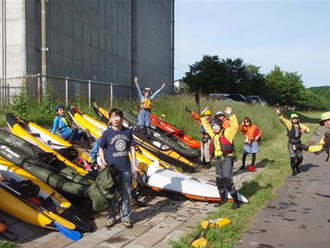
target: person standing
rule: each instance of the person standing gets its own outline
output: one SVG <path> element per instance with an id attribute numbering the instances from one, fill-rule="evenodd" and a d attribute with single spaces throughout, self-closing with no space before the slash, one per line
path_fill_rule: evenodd
<path id="1" fill-rule="evenodd" d="M 121 215 L 122 222 L 126 228 L 131 228 L 133 225 L 131 219 L 131 185 L 132 173 L 137 173 L 139 170 L 136 164 L 135 149 L 131 130 L 123 126 L 123 112 L 118 109 L 112 109 L 110 112 L 110 119 L 111 125 L 103 134 L 99 142 L 100 147 L 99 152 L 101 169 L 107 166 L 110 166 L 112 170 L 117 172 L 119 180 L 117 183 L 122 198 Z M 114 225 L 116 216 L 115 207 L 117 199 L 112 199 L 109 204 L 109 215 L 106 221 L 106 227 L 108 228 Z M 130 155 L 132 160 L 130 162 Z"/>
<path id="2" fill-rule="evenodd" d="M 242 165 L 239 170 L 243 170 L 245 167 L 246 159 L 248 154 L 252 154 L 252 161 L 250 167 L 248 167 L 251 171 L 255 171 L 256 167 L 255 168 L 256 156 L 257 151 L 258 153 L 259 147 L 259 143 L 262 132 L 260 128 L 253 124 L 252 123 L 250 118 L 249 117 L 245 117 L 240 127 L 240 129 L 244 136 L 244 145 L 242 159 Z"/>
<path id="3" fill-rule="evenodd" d="M 225 128 L 221 125 L 216 124 L 212 126 L 208 122 L 205 117 L 201 117 L 201 122 L 206 131 L 210 136 L 213 140 L 215 152 L 216 168 L 216 183 L 219 193 L 221 199 L 218 206 L 220 206 L 227 202 L 227 192 L 229 192 L 234 200 L 233 209 L 239 208 L 241 206 L 241 202 L 239 201 L 237 192 L 234 185 L 233 178 L 234 153 L 233 144 L 233 140 L 237 132 L 238 128 L 238 124 L 236 115 L 232 114 L 232 110 L 231 107 L 226 107 L 224 111 L 228 117 L 230 123 L 229 127 Z"/>
<path id="4" fill-rule="evenodd" d="M 138 83 L 138 77 L 134 77 L 134 81 L 136 86 L 140 102 L 139 108 L 138 121 L 138 125 L 140 129 L 147 133 L 148 129 L 149 126 L 150 128 L 151 119 L 150 115 L 151 113 L 153 102 L 152 104 L 153 101 L 165 87 L 165 83 L 162 84 L 161 87 L 155 92 L 153 94 L 150 88 L 144 88 L 142 92 Z"/>
<path id="5" fill-rule="evenodd" d="M 279 119 L 287 129 L 288 143 L 288 149 L 290 157 L 290 161 L 292 172 L 292 176 L 294 176 L 301 172 L 300 171 L 299 167 L 303 160 L 303 153 L 301 148 L 300 150 L 301 144 L 302 146 L 301 138 L 302 134 L 307 133 L 311 130 L 307 127 L 307 126 L 300 123 L 299 118 L 297 114 L 293 113 L 290 116 L 290 120 L 286 119 L 281 112 L 280 108 L 278 107 L 275 109 Z"/>

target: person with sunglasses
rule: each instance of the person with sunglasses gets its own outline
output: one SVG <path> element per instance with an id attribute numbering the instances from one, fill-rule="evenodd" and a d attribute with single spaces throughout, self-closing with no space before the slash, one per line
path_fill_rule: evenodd
<path id="1" fill-rule="evenodd" d="M 165 83 L 162 83 L 161 87 L 155 92 L 153 94 L 150 88 L 144 88 L 142 92 L 138 83 L 138 77 L 134 77 L 134 81 L 136 86 L 140 102 L 139 106 L 138 123 L 139 128 L 145 132 L 146 134 L 148 131 L 148 127 L 150 127 L 151 120 L 150 116 L 153 104 L 153 101 L 165 87 Z"/>
<path id="2" fill-rule="evenodd" d="M 253 171 L 257 170 L 256 169 L 255 165 L 256 159 L 256 153 L 258 152 L 259 148 L 259 143 L 262 132 L 260 128 L 254 124 L 252 124 L 251 120 L 249 117 L 245 117 L 243 120 L 242 124 L 240 125 L 240 129 L 244 136 L 244 145 L 242 159 L 242 165 L 239 170 L 243 170 L 245 168 L 245 164 L 246 160 L 248 154 L 252 154 L 252 160 L 251 164 L 248 168 L 248 170 Z"/>
<path id="3" fill-rule="evenodd" d="M 286 119 L 281 112 L 280 107 L 276 105 L 276 115 L 277 113 L 279 119 L 287 129 L 288 143 L 288 149 L 290 157 L 290 161 L 292 172 L 292 176 L 294 176 L 301 172 L 300 171 L 299 167 L 300 165 L 303 161 L 303 152 L 301 148 L 303 145 L 301 140 L 301 136 L 305 133 L 309 133 L 311 131 L 310 130 L 307 126 L 300 123 L 298 115 L 296 113 L 292 113 L 290 116 L 290 120 Z"/>
<path id="4" fill-rule="evenodd" d="M 99 151 L 100 161 L 100 169 L 104 168 L 107 166 L 111 166 L 114 171 L 119 174 L 119 182 L 117 182 L 122 197 L 121 216 L 122 222 L 126 228 L 131 228 L 133 225 L 130 217 L 132 212 L 131 203 L 131 180 L 134 174 L 140 172 L 136 164 L 135 149 L 132 132 L 131 130 L 123 126 L 123 112 L 119 109 L 113 109 L 109 112 L 111 125 L 103 134 L 99 143 L 100 147 Z M 106 221 L 106 227 L 108 228 L 114 225 L 115 221 L 115 211 L 116 199 L 112 199 L 109 204 L 109 215 Z M 131 156 L 132 161 L 129 160 Z"/>

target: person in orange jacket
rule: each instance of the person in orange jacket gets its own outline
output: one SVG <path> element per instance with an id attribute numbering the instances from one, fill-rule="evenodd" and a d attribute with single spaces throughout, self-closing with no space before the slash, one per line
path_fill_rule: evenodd
<path id="1" fill-rule="evenodd" d="M 260 128 L 253 124 L 252 123 L 251 119 L 249 117 L 245 117 L 243 120 L 242 124 L 240 125 L 240 129 L 244 136 L 244 145 L 242 159 L 242 165 L 239 170 L 243 170 L 245 168 L 245 164 L 246 160 L 248 154 L 252 154 L 252 161 L 250 167 L 248 167 L 255 171 L 256 152 L 257 153 L 259 149 L 259 143 L 262 132 Z"/>

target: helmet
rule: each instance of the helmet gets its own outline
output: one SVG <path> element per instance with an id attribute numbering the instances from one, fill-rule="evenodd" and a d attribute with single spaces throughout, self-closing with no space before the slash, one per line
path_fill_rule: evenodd
<path id="1" fill-rule="evenodd" d="M 297 114 L 294 113 L 290 115 L 290 119 L 298 118 L 297 119 L 299 118 Z"/>
<path id="2" fill-rule="evenodd" d="M 211 115 L 212 114 L 211 110 L 207 109 L 208 110 L 204 111 L 203 116 L 207 115 Z"/>
<path id="3" fill-rule="evenodd" d="M 143 93 L 146 91 L 147 91 L 151 92 L 151 88 L 144 88 Z"/>
<path id="4" fill-rule="evenodd" d="M 204 108 L 201 112 L 202 117 L 203 116 L 207 115 L 211 115 L 212 114 L 211 110 L 207 109 L 209 108 L 208 107 Z"/>
<path id="5" fill-rule="evenodd" d="M 216 116 L 220 116 L 221 115 L 225 116 L 225 114 L 221 111 L 217 111 L 215 115 Z"/>
<path id="6" fill-rule="evenodd" d="M 59 109 L 64 109 L 65 111 L 66 107 L 62 104 L 57 105 L 54 109 L 56 113 Z"/>
<path id="7" fill-rule="evenodd" d="M 319 123 L 321 124 L 319 125 L 324 125 L 324 122 L 330 119 L 330 112 L 326 112 L 321 115 L 321 119 Z"/>

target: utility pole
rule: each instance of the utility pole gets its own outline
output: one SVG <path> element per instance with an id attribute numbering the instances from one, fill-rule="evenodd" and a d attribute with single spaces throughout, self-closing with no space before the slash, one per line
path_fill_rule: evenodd
<path id="1" fill-rule="evenodd" d="M 47 54 L 48 50 L 47 43 L 47 26 L 46 28 L 47 22 L 47 0 L 41 0 L 41 66 L 42 82 L 41 89 L 37 89 L 40 91 L 38 93 L 42 95 L 42 96 L 45 95 L 46 90 L 47 86 L 46 87 L 47 81 L 47 77 L 46 79 L 47 71 Z"/>

